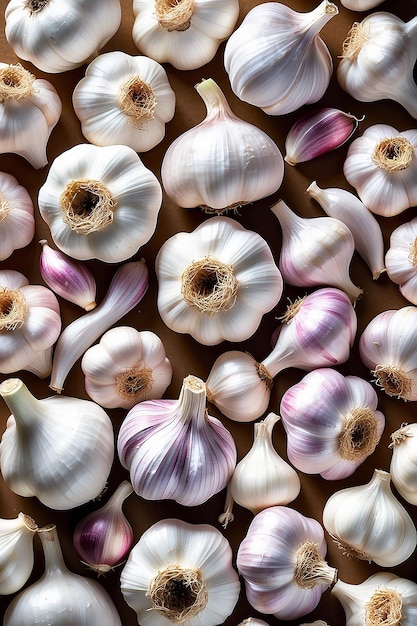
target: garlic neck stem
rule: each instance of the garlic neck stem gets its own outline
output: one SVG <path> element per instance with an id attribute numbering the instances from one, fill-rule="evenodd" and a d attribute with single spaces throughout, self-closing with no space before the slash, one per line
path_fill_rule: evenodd
<path id="1" fill-rule="evenodd" d="M 38 535 L 40 539 L 44 553 L 45 561 L 45 571 L 44 576 L 52 577 L 67 572 L 68 570 L 64 561 L 62 551 L 57 532 L 56 526 L 52 524 L 38 529 Z"/>
<path id="2" fill-rule="evenodd" d="M 18 433 L 22 428 L 32 428 L 35 422 L 34 417 L 41 418 L 43 413 L 43 408 L 40 401 L 32 395 L 24 383 L 19 378 L 9 378 L 0 384 L 0 393 L 14 417 Z"/>
<path id="3" fill-rule="evenodd" d="M 180 418 L 185 422 L 192 419 L 197 425 L 205 420 L 207 401 L 206 390 L 205 383 L 200 379 L 191 375 L 185 378 L 181 390 L 178 402 L 180 409 Z"/>
<path id="4" fill-rule="evenodd" d="M 304 14 L 300 14 L 300 20 L 304 19 L 305 25 L 310 30 L 311 42 L 314 38 L 327 23 L 330 19 L 339 13 L 338 7 L 333 3 L 328 0 L 323 0 L 316 8 L 311 11 Z"/>
<path id="5" fill-rule="evenodd" d="M 126 499 L 133 491 L 133 487 L 129 481 L 126 480 L 121 483 L 103 508 L 107 510 L 111 509 L 120 510 L 122 507 L 123 503 Z"/>
<path id="6" fill-rule="evenodd" d="M 203 80 L 194 87 L 201 97 L 207 109 L 207 116 L 208 118 L 219 115 L 219 114 L 234 117 L 226 98 L 219 87 L 213 79 L 209 78 Z"/>

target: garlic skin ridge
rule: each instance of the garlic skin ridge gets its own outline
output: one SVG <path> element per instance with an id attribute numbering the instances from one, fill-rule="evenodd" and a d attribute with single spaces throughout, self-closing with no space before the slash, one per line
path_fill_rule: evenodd
<path id="1" fill-rule="evenodd" d="M 35 231 L 35 227 L 34 208 L 32 200 L 26 188 L 19 184 L 15 177 L 5 172 L 0 172 L 0 261 L 7 259 L 15 250 L 23 248 L 30 244 L 33 238 Z"/>
<path id="2" fill-rule="evenodd" d="M 401 497 L 411 504 L 417 505 L 417 490 L 416 486 L 417 468 L 417 451 L 416 447 L 417 427 L 417 423 L 406 423 L 391 434 L 391 442 L 389 447 L 392 449 L 392 453 L 389 470 L 393 484 Z"/>
<path id="3" fill-rule="evenodd" d="M 417 246 L 417 218 L 413 219 L 400 225 L 391 232 L 389 246 L 385 256 L 385 262 L 388 276 L 392 281 L 398 285 L 400 293 L 412 304 L 417 305 L 417 258 L 416 254 Z"/>
<path id="4" fill-rule="evenodd" d="M 34 563 L 34 557 L 33 540 L 38 528 L 36 522 L 28 515 L 20 512 L 16 518 L 12 519 L 0 519 L 0 593 L 2 596 L 12 594 L 18 591 L 25 585 L 31 574 Z"/>

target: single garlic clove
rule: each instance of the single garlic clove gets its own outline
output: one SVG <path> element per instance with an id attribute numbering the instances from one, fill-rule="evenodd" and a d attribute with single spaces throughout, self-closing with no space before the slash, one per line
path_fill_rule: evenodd
<path id="1" fill-rule="evenodd" d="M 28 515 L 21 512 L 15 519 L 0 519 L 0 593 L 2 596 L 12 594 L 21 589 L 28 579 L 32 571 L 34 563 L 34 558 L 33 539 L 38 527 L 34 520 Z"/>
<path id="2" fill-rule="evenodd" d="M 415 218 L 403 224 L 402 224 L 392 231 L 389 246 L 385 258 L 387 273 L 390 279 L 399 286 L 400 293 L 412 304 L 417 305 L 417 219 Z"/>

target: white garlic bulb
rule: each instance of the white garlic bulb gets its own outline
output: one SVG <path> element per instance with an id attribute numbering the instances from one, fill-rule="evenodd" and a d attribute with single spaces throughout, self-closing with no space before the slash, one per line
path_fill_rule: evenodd
<path id="1" fill-rule="evenodd" d="M 391 441 L 392 455 L 390 465 L 390 473 L 393 484 L 400 495 L 408 502 L 417 506 L 417 423 L 402 424 L 401 427 L 391 434 Z"/>
<path id="2" fill-rule="evenodd" d="M 394 283 L 398 284 L 400 293 L 412 304 L 417 305 L 417 218 L 413 219 L 400 225 L 391 232 L 389 246 L 385 258 L 386 269 L 389 277 Z"/>
<path id="3" fill-rule="evenodd" d="M 129 146 L 137 152 L 146 152 L 161 142 L 165 135 L 165 124 L 172 119 L 175 109 L 175 94 L 170 85 L 167 74 L 162 66 L 154 60 L 144 56 L 131 56 L 119 50 L 98 55 L 88 66 L 84 76 L 75 87 L 72 98 L 74 111 L 81 123 L 81 131 L 88 141 L 99 146 L 121 144 Z"/>
<path id="4" fill-rule="evenodd" d="M 209 212 L 223 213 L 229 209 L 234 209 L 266 197 L 278 190 L 281 185 L 284 174 L 284 163 L 282 155 L 277 145 L 264 131 L 250 123 L 244 121 L 233 114 L 223 93 L 213 79 L 206 79 L 197 84 L 195 88 L 205 103 L 207 112 L 204 120 L 178 137 L 169 147 L 165 154 L 161 167 L 161 175 L 164 188 L 169 197 L 181 207 L 190 208 L 201 206 Z"/>
<path id="5" fill-rule="evenodd" d="M 32 200 L 26 188 L 19 184 L 15 177 L 5 172 L 0 172 L 0 260 L 4 260 L 10 256 L 14 250 L 23 248 L 29 244 L 33 238 L 35 231 L 35 227 L 34 208 Z"/>
<path id="6" fill-rule="evenodd" d="M 333 62 L 329 51 L 319 34 L 324 25 L 339 12 L 337 6 L 328 0 L 322 0 L 316 8 L 306 13 L 300 13 L 279 2 L 267 2 L 257 5 L 248 12 L 243 21 L 226 42 L 224 57 L 224 64 L 234 93 L 242 100 L 260 108 L 269 115 L 283 115 L 294 111 L 306 104 L 317 102 L 324 94 L 329 84 L 333 69 Z"/>
<path id="7" fill-rule="evenodd" d="M 417 543 L 417 535 L 413 520 L 403 506 L 394 495 L 390 486 L 390 474 L 386 471 L 375 469 L 371 479 L 367 484 L 348 487 L 334 493 L 326 502 L 323 512 L 323 523 L 326 529 L 346 555 L 373 562 L 383 567 L 392 567 L 401 563 L 408 559 L 415 550 Z"/>
<path id="8" fill-rule="evenodd" d="M 377 6 L 383 2 L 383 0 L 341 0 L 341 4 L 345 7 L 353 11 L 366 11 L 373 8 Z"/>
<path id="9" fill-rule="evenodd" d="M 38 528 L 34 520 L 28 515 L 21 512 L 15 519 L 0 519 L 0 595 L 5 595 L 12 594 L 21 589 L 28 579 L 32 571 L 34 563 L 34 557 L 33 540 Z"/>

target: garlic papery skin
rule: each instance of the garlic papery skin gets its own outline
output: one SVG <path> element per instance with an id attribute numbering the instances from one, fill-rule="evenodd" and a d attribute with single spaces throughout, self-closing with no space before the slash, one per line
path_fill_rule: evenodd
<path id="1" fill-rule="evenodd" d="M 205 383 L 197 377 L 190 375 L 184 379 L 178 399 L 151 400 L 137 403 L 127 414 L 119 430 L 117 448 L 121 464 L 129 471 L 131 482 L 136 494 L 148 500 L 173 500 L 185 506 L 197 506 L 203 503 L 226 487 L 236 466 L 237 452 L 235 443 L 231 434 L 220 420 L 209 415 L 206 406 L 206 396 Z"/>
<path id="2" fill-rule="evenodd" d="M 162 189 L 157 177 L 143 164 L 139 156 L 132 148 L 123 145 L 97 146 L 89 144 L 78 144 L 60 154 L 52 163 L 45 181 L 39 191 L 38 198 L 40 214 L 49 227 L 54 244 L 64 253 L 77 260 L 97 259 L 109 263 L 118 263 L 130 258 L 153 236 L 162 202 Z"/>
<path id="3" fill-rule="evenodd" d="M 87 311 L 92 310 L 96 305 L 96 282 L 94 277 L 86 265 L 76 261 L 63 253 L 50 247 L 46 240 L 39 240 L 42 247 L 40 258 L 40 273 L 43 280 L 53 292 L 66 300 L 75 304 Z"/>
<path id="4" fill-rule="evenodd" d="M 172 330 L 178 333 L 187 333 L 203 345 L 214 345 L 226 340 L 234 342 L 244 341 L 253 335 L 260 323 L 263 315 L 271 310 L 280 300 L 283 289 L 283 281 L 268 244 L 257 232 L 246 229 L 235 220 L 221 215 L 206 220 L 190 233 L 180 232 L 165 241 L 158 252 L 155 263 L 158 285 L 157 307 L 163 322 Z"/>
<path id="5" fill-rule="evenodd" d="M 393 450 L 389 469 L 392 481 L 398 493 L 410 504 L 417 505 L 417 447 L 416 443 L 417 431 L 417 423 L 412 423 L 403 425 L 391 434 L 391 443 L 389 447 Z"/>
<path id="6" fill-rule="evenodd" d="M 322 217 L 306 218 L 296 215 L 282 199 L 270 208 L 279 221 L 282 231 L 282 244 L 280 254 L 279 267 L 284 279 L 288 284 L 305 287 L 312 286 L 331 286 L 344 290 L 353 302 L 362 294 L 362 290 L 353 283 L 349 274 L 349 268 L 355 248 L 354 238 L 349 228 L 338 219 L 330 217 Z"/>
<path id="7" fill-rule="evenodd" d="M 166 152 L 162 162 L 161 173 L 163 187 L 170 198 L 178 205 L 184 208 L 203 207 L 207 212 L 222 213 L 256 201 L 271 195 L 280 188 L 284 174 L 284 163 L 282 155 L 277 145 L 263 130 L 239 118 L 233 114 L 223 93 L 213 79 L 205 79 L 196 85 L 196 89 L 206 105 L 206 116 L 204 120 L 175 139 Z"/>
<path id="8" fill-rule="evenodd" d="M 417 542 L 417 535 L 413 520 L 391 490 L 389 473 L 383 470 L 375 469 L 371 479 L 367 484 L 348 487 L 332 494 L 325 504 L 323 511 L 323 523 L 325 528 L 346 555 L 373 562 L 382 567 L 393 567 L 407 560 L 415 550 Z"/>
<path id="9" fill-rule="evenodd" d="M 51 73 L 60 73 L 77 68 L 97 53 L 118 30 L 121 20 L 121 9 L 120 0 L 81 0 L 63 5 L 52 0 L 9 0 L 5 12 L 5 32 L 7 41 L 17 56 L 31 63 L 44 72 Z"/>
<path id="10" fill-rule="evenodd" d="M 279 455 L 273 446 L 272 435 L 274 425 L 281 419 L 277 414 L 269 413 L 265 419 L 254 424 L 254 440 L 251 448 L 243 458 L 238 462 L 229 483 L 224 513 L 218 519 L 225 529 L 229 522 L 233 520 L 232 508 L 234 502 L 248 509 L 254 514 L 270 506 L 287 504 L 295 500 L 300 491 L 301 485 L 297 472 L 283 459 Z"/>
<path id="11" fill-rule="evenodd" d="M 61 393 L 66 378 L 74 364 L 93 343 L 114 324 L 135 307 L 142 299 L 147 291 L 149 283 L 149 274 L 146 262 L 142 259 L 138 261 L 133 261 L 122 264 L 114 274 L 109 287 L 103 299 L 97 307 L 72 321 L 69 325 L 65 327 L 58 340 L 54 352 L 50 384 L 51 389 Z"/>
<path id="12" fill-rule="evenodd" d="M 417 315 L 417 307 L 411 305 L 398 309 L 388 310 L 376 315 L 365 328 L 359 340 L 359 354 L 364 365 L 370 369 L 376 383 L 387 395 L 413 401 L 417 401 L 417 337 L 416 333 Z"/>
<path id="13" fill-rule="evenodd" d="M 349 584 L 339 579 L 330 592 L 341 602 L 346 615 L 346 626 L 381 626 L 385 624 L 392 626 L 414 626 L 417 618 L 417 584 L 410 580 L 398 576 L 390 572 L 379 572 L 372 575 L 360 584 Z"/>
<path id="14" fill-rule="evenodd" d="M 343 145 L 352 136 L 361 120 L 352 115 L 338 109 L 326 107 L 311 110 L 301 116 L 288 131 L 285 142 L 285 152 L 284 160 L 291 165 L 311 160 L 337 148 Z"/>
<path id="15" fill-rule="evenodd" d="M 34 169 L 39 169 L 45 166 L 48 161 L 46 150 L 48 141 L 53 129 L 58 122 L 62 111 L 62 102 L 54 86 L 48 81 L 44 79 L 38 79 L 19 64 L 15 65 L 0 63 L 0 153 L 12 153 L 17 154 L 27 160 Z M 36 142 L 32 139 L 36 135 Z"/>
<path id="16" fill-rule="evenodd" d="M 120 51 L 114 51 L 99 55 L 87 67 L 84 78 L 79 81 L 73 92 L 72 100 L 75 113 L 81 123 L 81 129 L 84 136 L 89 142 L 101 146 L 119 144 L 128 145 L 137 152 L 147 151 L 159 144 L 165 136 L 165 124 L 172 119 L 175 109 L 175 94 L 170 85 L 167 74 L 162 66 L 154 60 L 144 56 L 132 56 Z"/>
<path id="17" fill-rule="evenodd" d="M 163 343 L 157 335 L 150 331 L 138 331 L 134 328 L 125 326 L 111 328 L 102 336 L 99 343 L 87 349 L 82 358 L 81 367 L 85 377 L 85 387 L 90 398 L 105 408 L 118 408 L 131 409 L 137 402 L 161 398 L 171 381 L 172 377 L 172 365 L 166 355 Z"/>
<path id="18" fill-rule="evenodd" d="M 61 318 L 59 304 L 56 297 L 49 288 L 39 285 L 30 285 L 28 279 L 22 274 L 15 270 L 0 270 L 0 373 L 9 374 L 19 370 L 37 368 L 38 358 L 41 370 L 44 360 L 43 355 L 47 355 L 46 351 L 54 345 L 61 331 Z M 49 371 L 41 373 L 48 375 Z"/>
<path id="19" fill-rule="evenodd" d="M 32 200 L 26 188 L 19 184 L 15 177 L 5 172 L 0 172 L 0 261 L 7 259 L 15 250 L 23 248 L 30 244 L 33 238 L 35 231 L 35 227 L 34 208 Z"/>
<path id="20" fill-rule="evenodd" d="M 353 236 L 356 250 L 371 270 L 373 279 L 376 280 L 385 271 L 384 244 L 382 230 L 377 220 L 374 216 L 358 197 L 346 190 L 337 188 L 320 188 L 314 180 L 307 189 L 306 193 L 316 200 L 328 216 L 342 221 L 349 229 Z"/>
<path id="21" fill-rule="evenodd" d="M 232 32 L 239 15 L 239 0 L 176 0 L 175 4 L 162 0 L 133 0 L 133 12 L 135 17 L 132 33 L 134 43 L 145 55 L 161 63 L 168 63 L 180 70 L 190 70 L 199 68 L 209 62 L 214 57 L 221 42 L 225 40 Z"/>
<path id="22" fill-rule="evenodd" d="M 368 456 L 373 453 L 380 440 L 385 424 L 385 417 L 377 408 L 378 400 L 376 392 L 370 383 L 356 376 L 345 376 L 331 368 L 319 368 L 309 373 L 299 382 L 292 386 L 283 394 L 280 405 L 280 412 L 287 437 L 287 453 L 289 461 L 299 470 L 309 474 L 320 474 L 323 478 L 332 480 L 345 478 L 351 475 Z"/>
<path id="23" fill-rule="evenodd" d="M 122 510 L 123 501 L 134 491 L 131 485 L 126 479 L 118 487 L 106 504 L 99 509 L 85 516 L 76 526 L 73 538 L 74 547 L 83 562 L 91 569 L 99 574 L 104 574 L 122 563 L 126 557 L 133 543 L 133 530 Z"/>
<path id="24" fill-rule="evenodd" d="M 376 124 L 367 128 L 362 135 L 353 140 L 349 147 L 343 167 L 343 171 L 347 180 L 355 189 L 362 202 L 372 213 L 386 217 L 394 216 L 417 204 L 417 129 L 398 131 L 393 127 L 386 124 Z"/>
<path id="25" fill-rule="evenodd" d="M 5 482 L 12 491 L 21 496 L 28 497 L 36 496 L 46 507 L 58 510 L 66 510 L 79 506 L 100 495 L 106 484 L 114 456 L 114 437 L 112 423 L 105 410 L 89 400 L 60 396 L 38 399 L 34 397 L 24 383 L 19 378 L 10 378 L 0 383 L 0 394 L 12 413 L 8 419 L 0 444 L 0 468 Z"/>
<path id="26" fill-rule="evenodd" d="M 15 596 L 6 610 L 3 622 L 4 626 L 23 626 L 28 623 L 37 624 L 52 624 L 56 626 L 66 626 L 70 624 L 82 624 L 88 626 L 97 626 L 102 623 L 108 626 L 121 626 L 121 621 L 116 608 L 106 590 L 95 580 L 71 572 L 65 564 L 55 524 L 39 528 L 38 533 L 43 549 L 45 561 L 45 569 L 43 575 L 35 582 Z"/>
<path id="27" fill-rule="evenodd" d="M 347 295 L 340 290 L 333 288 L 323 288 L 295 301 L 289 305 L 281 321 L 274 347 L 270 354 L 259 362 L 247 353 L 235 350 L 226 352 L 219 356 L 213 364 L 206 382 L 208 399 L 226 416 L 236 421 L 251 421 L 260 417 L 267 409 L 275 376 L 284 369 L 294 367 L 309 371 L 318 367 L 333 366 L 347 361 L 356 334 L 357 320 L 354 309 Z"/>
<path id="28" fill-rule="evenodd" d="M 308 614 L 317 606 L 325 590 L 332 585 L 336 578 L 337 572 L 325 562 L 327 548 L 323 528 L 315 519 L 306 517 L 296 510 L 283 506 L 274 506 L 259 512 L 252 521 L 245 537 L 238 548 L 236 564 L 239 572 L 246 582 L 246 595 L 250 604 L 261 613 L 274 615 L 277 619 L 292 620 Z"/>
<path id="29" fill-rule="evenodd" d="M 342 57 L 337 68 L 337 78 L 341 88 L 358 100 L 364 102 L 373 102 L 384 99 L 391 99 L 401 104 L 412 117 L 417 118 L 417 86 L 414 80 L 413 71 L 417 56 L 416 34 L 417 30 L 417 16 L 406 23 L 393 14 L 385 11 L 371 13 L 360 22 L 355 22 L 342 45 Z"/>
<path id="30" fill-rule="evenodd" d="M 12 594 L 20 590 L 28 580 L 33 568 L 34 562 L 34 557 L 33 540 L 38 528 L 37 524 L 34 521 L 29 515 L 20 512 L 16 518 L 12 519 L 0 519 L 0 593 L 2 596 Z"/>
<path id="31" fill-rule="evenodd" d="M 392 231 L 390 236 L 389 247 L 385 256 L 385 262 L 388 276 L 392 281 L 398 285 L 400 293 L 412 304 L 417 305 L 417 219 L 415 218 L 403 224 L 402 224 Z"/>
<path id="32" fill-rule="evenodd" d="M 138 623 L 150 626 L 162 626 L 170 623 L 181 624 L 198 624 L 202 626 L 215 626 L 223 623 L 232 612 L 237 602 L 240 591 L 240 582 L 232 563 L 232 549 L 226 538 L 213 526 L 206 524 L 190 524 L 178 519 L 164 519 L 155 523 L 145 531 L 131 551 L 120 577 L 121 591 L 126 602 L 137 614 Z"/>
<path id="33" fill-rule="evenodd" d="M 243 101 L 260 108 L 269 115 L 282 115 L 295 111 L 304 105 L 317 102 L 324 94 L 329 84 L 333 69 L 333 63 L 329 50 L 319 34 L 324 25 L 340 12 L 335 4 L 326 0 L 322 0 L 315 9 L 306 13 L 299 13 L 281 3 L 275 2 L 267 2 L 254 7 L 249 11 L 241 24 L 229 38 L 226 44 L 224 56 L 224 64 L 233 92 Z"/>

